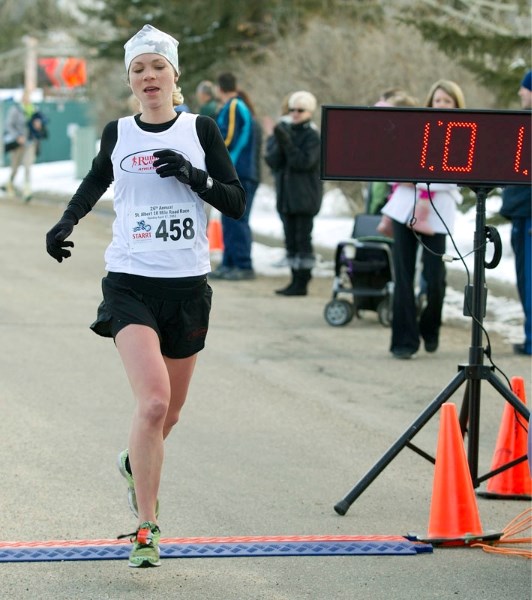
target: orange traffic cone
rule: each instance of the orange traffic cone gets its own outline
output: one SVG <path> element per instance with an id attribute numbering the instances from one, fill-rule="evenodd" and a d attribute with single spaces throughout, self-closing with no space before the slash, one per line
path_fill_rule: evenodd
<path id="1" fill-rule="evenodd" d="M 436 458 L 428 532 L 426 540 L 435 543 L 453 545 L 463 545 L 469 542 L 483 537 L 481 523 L 455 404 L 451 403 L 444 403 L 441 407 L 441 416 Z"/>
<path id="2" fill-rule="evenodd" d="M 224 246 L 223 243 L 223 237 L 221 221 L 218 217 L 212 216 L 211 217 L 208 224 L 207 233 L 209 244 L 209 248 L 211 252 L 223 251 Z"/>
<path id="3" fill-rule="evenodd" d="M 491 466 L 492 471 L 519 458 L 527 455 L 527 433 L 528 425 L 525 420 L 510 404 L 506 403 L 504 409 Z M 532 480 L 526 459 L 515 466 L 505 470 L 489 479 L 486 488 L 486 492 L 479 492 L 480 496 L 496 499 L 515 499 L 530 500 L 532 496 Z M 526 399 L 524 379 L 520 377 L 513 377 L 510 382 L 512 390 L 517 397 L 526 405 Z"/>

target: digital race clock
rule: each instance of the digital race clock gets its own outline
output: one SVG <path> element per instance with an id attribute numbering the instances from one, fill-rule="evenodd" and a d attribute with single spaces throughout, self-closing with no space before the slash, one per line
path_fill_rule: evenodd
<path id="1" fill-rule="evenodd" d="M 449 182 L 470 186 L 483 185 L 531 184 L 531 127 L 532 113 L 524 111 L 451 110 L 403 108 L 329 106 L 322 106 L 321 178 L 330 180 L 405 181 L 418 183 Z"/>

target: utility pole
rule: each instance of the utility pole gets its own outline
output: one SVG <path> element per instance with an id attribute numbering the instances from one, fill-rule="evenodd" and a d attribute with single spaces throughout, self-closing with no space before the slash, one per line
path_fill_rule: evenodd
<path id="1" fill-rule="evenodd" d="M 37 39 L 30 36 L 24 36 L 23 40 L 25 45 L 26 52 L 25 53 L 25 69 L 24 86 L 26 91 L 31 94 L 37 87 Z"/>

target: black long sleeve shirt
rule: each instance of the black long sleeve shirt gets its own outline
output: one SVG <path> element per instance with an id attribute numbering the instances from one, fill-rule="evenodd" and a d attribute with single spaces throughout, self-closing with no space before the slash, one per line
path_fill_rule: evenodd
<path id="1" fill-rule="evenodd" d="M 196 129 L 200 143 L 204 151 L 207 171 L 213 180 L 213 188 L 200 193 L 201 198 L 225 215 L 237 219 L 243 215 L 245 208 L 245 193 L 236 173 L 235 169 L 216 122 L 211 117 L 197 116 Z M 90 170 L 81 183 L 65 210 L 65 216 L 75 217 L 76 223 L 92 209 L 114 180 L 113 168 L 111 156 L 117 141 L 118 129 L 118 120 L 108 122 L 102 133 L 100 149 L 93 161 Z M 160 124 L 148 124 L 140 120 L 140 115 L 135 115 L 135 121 L 142 130 L 150 132 L 162 132 L 171 127 L 175 120 Z M 180 112 L 175 117 L 179 118 Z"/>

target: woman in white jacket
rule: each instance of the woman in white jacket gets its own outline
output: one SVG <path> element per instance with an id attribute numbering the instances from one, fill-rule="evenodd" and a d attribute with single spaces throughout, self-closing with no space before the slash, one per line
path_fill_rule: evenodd
<path id="1" fill-rule="evenodd" d="M 441 257 L 445 252 L 446 234 L 453 231 L 457 203 L 462 200 L 457 184 L 431 184 L 429 190 L 427 184 L 399 183 L 395 188 L 381 212 L 392 219 L 393 231 L 394 296 L 393 305 L 392 334 L 390 350 L 396 358 L 409 359 L 418 351 L 421 337 L 427 352 L 434 352 L 438 349 L 442 310 L 446 285 L 446 271 Z M 455 82 L 440 79 L 431 87 L 425 106 L 438 109 L 465 108 L 463 92 Z M 414 288 L 414 281 L 418 248 L 422 244 L 423 279 L 426 287 L 426 304 L 418 317 Z M 416 216 L 422 212 L 427 213 L 422 220 L 423 227 L 416 226 Z"/>

